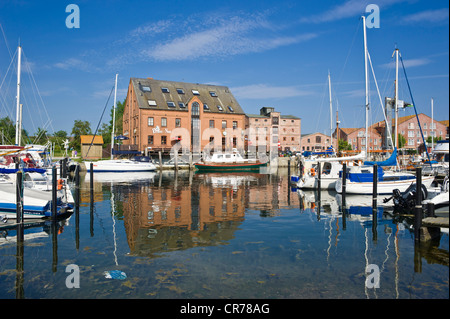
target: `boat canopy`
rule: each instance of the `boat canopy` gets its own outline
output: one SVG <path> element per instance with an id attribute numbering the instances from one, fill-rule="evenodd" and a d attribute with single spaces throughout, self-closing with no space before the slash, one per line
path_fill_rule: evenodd
<path id="1" fill-rule="evenodd" d="M 379 166 L 396 166 L 397 164 L 397 148 L 394 148 L 394 150 L 389 158 L 384 161 L 366 161 L 365 160 L 364 165 L 373 165 L 377 164 Z"/>

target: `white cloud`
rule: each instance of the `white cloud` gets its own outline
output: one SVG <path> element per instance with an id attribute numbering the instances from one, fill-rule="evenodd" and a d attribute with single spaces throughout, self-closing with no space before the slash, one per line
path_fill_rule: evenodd
<path id="1" fill-rule="evenodd" d="M 426 58 L 420 58 L 416 59 L 403 60 L 404 67 L 407 68 L 416 67 L 426 65 L 432 62 L 430 59 Z M 386 63 L 388 64 L 383 64 L 382 67 L 389 68 L 395 68 L 395 63 Z M 403 67 L 402 66 L 400 61 L 399 64 L 399 68 Z"/>
<path id="2" fill-rule="evenodd" d="M 374 2 L 373 0 L 349 0 L 344 3 L 336 6 L 324 12 L 314 15 L 300 19 L 301 22 L 318 23 L 328 22 L 340 20 L 345 18 L 362 16 L 366 14 L 365 9 L 368 4 L 374 3 L 378 5 L 381 9 L 397 3 L 407 1 L 405 0 L 379 0 Z"/>
<path id="3" fill-rule="evenodd" d="M 86 62 L 77 58 L 70 58 L 60 62 L 56 63 L 55 62 L 54 67 L 65 70 L 79 70 L 89 72 L 93 72 L 97 70 L 93 66 Z"/>
<path id="4" fill-rule="evenodd" d="M 238 99 L 269 99 L 286 98 L 303 96 L 312 94 L 310 92 L 301 90 L 295 86 L 270 86 L 266 84 L 255 84 L 251 85 L 238 87 L 229 88 Z"/>
<path id="5" fill-rule="evenodd" d="M 234 17 L 224 18 L 208 21 L 201 25 L 201 30 L 194 30 L 186 29 L 184 34 L 168 41 L 159 43 L 154 46 L 141 51 L 141 58 L 159 61 L 172 61 L 191 60 L 204 57 L 220 57 L 257 52 L 261 52 L 279 47 L 302 42 L 318 36 L 312 33 L 291 36 L 267 35 L 277 28 L 272 26 L 265 19 L 259 16 L 244 18 L 235 15 Z"/>
<path id="6" fill-rule="evenodd" d="M 432 10 L 428 10 L 409 15 L 403 17 L 402 22 L 405 23 L 409 24 L 416 23 L 436 23 L 447 22 L 448 24 L 449 16 L 449 11 L 448 7 L 443 9 Z"/>

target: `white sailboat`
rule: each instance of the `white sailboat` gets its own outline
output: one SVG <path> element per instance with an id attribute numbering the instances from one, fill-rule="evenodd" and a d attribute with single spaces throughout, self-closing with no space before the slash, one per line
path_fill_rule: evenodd
<path id="1" fill-rule="evenodd" d="M 319 177 L 320 179 L 320 189 L 330 189 L 334 190 L 336 182 L 339 178 L 339 173 L 343 167 L 342 163 L 346 161 L 349 166 L 353 165 L 359 161 L 365 159 L 365 150 L 355 156 L 339 157 L 329 157 L 313 159 L 308 161 L 304 161 L 303 165 L 306 170 L 302 177 L 297 177 L 296 187 L 302 189 L 315 189 L 319 188 Z M 333 145 L 332 138 L 332 106 L 331 83 L 331 77 L 328 73 L 329 100 L 330 108 L 330 134 L 331 146 Z M 319 165 L 320 167 L 320 177 L 319 174 Z"/>
<path id="2" fill-rule="evenodd" d="M 395 146 L 394 151 L 389 159 L 383 162 L 365 162 L 363 166 L 353 167 L 349 168 L 347 172 L 346 187 L 346 193 L 351 194 L 373 194 L 374 164 L 378 164 L 377 177 L 377 194 L 391 194 L 395 188 L 402 192 L 406 191 L 410 186 L 416 182 L 416 177 L 413 173 L 394 171 L 383 171 L 383 166 L 397 166 L 397 149 Z M 367 123 L 369 106 L 368 95 L 368 76 L 367 63 L 368 55 L 366 33 L 365 17 L 363 17 L 365 62 L 366 99 L 366 149 L 368 146 L 368 138 L 367 133 L 368 121 Z M 396 78 L 395 101 L 397 101 L 398 95 L 398 48 L 395 52 L 396 58 Z M 427 188 L 429 188 L 434 179 L 434 176 L 422 176 L 422 184 Z M 335 188 L 338 193 L 342 193 L 343 185 L 342 177 L 335 183 Z M 397 112 L 397 102 L 395 103 L 396 114 Z M 397 137 L 394 142 L 397 144 Z"/>
<path id="3" fill-rule="evenodd" d="M 19 169 L 23 174 L 23 190 L 24 218 L 42 218 L 51 216 L 52 198 L 51 183 L 44 169 L 36 166 L 44 166 L 44 162 L 39 162 L 40 156 L 38 152 L 32 150 L 32 146 L 28 145 L 24 147 L 20 146 L 21 142 L 22 120 L 22 106 L 20 102 L 21 74 L 21 61 L 22 49 L 19 45 L 18 50 L 17 81 L 15 145 L 1 145 L 0 150 L 0 216 L 5 217 L 16 217 L 17 189 L 16 191 L 17 177 L 16 173 Z M 66 180 L 60 179 L 57 194 L 57 214 L 70 210 L 74 201 L 69 187 Z M 15 169 L 18 162 L 19 168 Z"/>
<path id="4" fill-rule="evenodd" d="M 113 110 L 113 125 L 111 143 L 112 143 L 111 152 L 111 159 L 107 160 L 92 161 L 88 161 L 84 162 L 87 171 L 90 172 L 90 167 L 92 162 L 93 170 L 95 172 L 133 172 L 156 171 L 156 165 L 149 158 L 146 160 L 120 159 L 113 159 L 113 148 L 115 136 L 115 114 L 117 94 L 117 86 L 118 74 L 116 74 L 115 83 L 114 101 Z"/>

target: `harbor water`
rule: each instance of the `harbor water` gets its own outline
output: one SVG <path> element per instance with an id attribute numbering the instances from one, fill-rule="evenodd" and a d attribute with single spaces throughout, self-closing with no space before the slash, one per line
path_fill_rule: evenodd
<path id="1" fill-rule="evenodd" d="M 290 188 L 287 168 L 273 172 L 253 173 L 197 173 L 193 171 L 115 174 L 99 173 L 94 175 L 93 202 L 91 198 L 89 175 L 82 176 L 79 195 L 80 205 L 70 217 L 54 226 L 50 221 L 26 225 L 23 245 L 16 242 L 16 228 L 1 228 L 0 249 L 0 299 L 24 298 L 111 299 L 145 298 L 188 299 L 231 298 L 286 299 L 334 298 L 365 299 L 449 299 L 449 235 L 443 231 L 440 240 L 416 244 L 409 218 L 393 215 L 390 209 L 378 208 L 375 225 L 372 217 L 371 198 L 368 203 L 362 198 L 348 198 L 346 207 L 342 207 L 340 198 L 333 192 L 298 191 Z"/>

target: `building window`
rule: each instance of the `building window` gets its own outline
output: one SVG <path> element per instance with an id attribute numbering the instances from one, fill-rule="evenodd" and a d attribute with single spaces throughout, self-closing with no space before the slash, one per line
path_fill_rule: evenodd
<path id="1" fill-rule="evenodd" d="M 408 145 L 414 145 L 414 139 L 408 139 Z"/>
<path id="2" fill-rule="evenodd" d="M 157 104 L 155 100 L 148 100 L 149 107 L 150 106 L 157 106 Z"/>
<path id="3" fill-rule="evenodd" d="M 207 104 L 203 104 L 204 111 L 205 110 L 209 110 L 209 106 Z"/>
<path id="4" fill-rule="evenodd" d="M 148 86 L 142 86 L 142 91 L 147 92 L 151 92 L 151 88 Z"/>
<path id="5" fill-rule="evenodd" d="M 233 129 L 237 129 L 237 121 L 233 121 Z"/>
<path id="6" fill-rule="evenodd" d="M 161 119 L 161 127 L 167 127 L 167 118 L 163 117 Z"/>
<path id="7" fill-rule="evenodd" d="M 176 90 L 178 94 L 185 94 L 184 90 L 181 88 L 177 88 Z"/>
<path id="8" fill-rule="evenodd" d="M 227 127 L 227 121 L 226 120 L 222 120 L 222 127 L 223 129 Z"/>
<path id="9" fill-rule="evenodd" d="M 181 102 L 178 102 L 179 107 L 182 108 L 186 108 L 186 107 L 185 103 Z"/>
<path id="10" fill-rule="evenodd" d="M 423 123 L 423 128 L 426 129 L 427 129 L 427 123 Z"/>
<path id="11" fill-rule="evenodd" d="M 408 137 L 414 137 L 414 131 L 408 131 Z"/>
<path id="12" fill-rule="evenodd" d="M 279 117 L 273 117 L 272 120 L 272 125 L 278 125 L 279 123 Z"/>
<path id="13" fill-rule="evenodd" d="M 180 118 L 176 118 L 175 121 L 175 127 L 181 127 L 181 119 Z"/>
<path id="14" fill-rule="evenodd" d="M 163 93 L 170 93 L 169 89 L 166 87 L 162 87 L 161 89 Z"/>
<path id="15" fill-rule="evenodd" d="M 316 143 L 321 143 L 321 136 L 316 136 Z"/>
<path id="16" fill-rule="evenodd" d="M 167 136 L 163 135 L 162 137 L 161 135 L 161 145 L 167 145 Z"/>
<path id="17" fill-rule="evenodd" d="M 199 116 L 200 110 L 199 112 L 200 107 L 198 103 L 196 102 L 195 101 L 192 105 L 192 113 L 191 115 L 195 116 Z"/>
<path id="18" fill-rule="evenodd" d="M 195 95 L 200 95 L 199 91 L 197 90 L 192 90 L 192 93 Z"/>
<path id="19" fill-rule="evenodd" d="M 154 124 L 154 118 L 152 117 L 148 117 L 148 126 L 153 126 Z"/>
<path id="20" fill-rule="evenodd" d="M 148 135 L 148 145 L 153 145 L 154 140 L 154 136 L 152 135 Z"/>
<path id="21" fill-rule="evenodd" d="M 228 108 L 230 112 L 234 112 L 234 109 L 230 106 L 228 106 Z"/>
<path id="22" fill-rule="evenodd" d="M 408 123 L 408 129 L 414 129 L 414 123 Z"/>
<path id="23" fill-rule="evenodd" d="M 210 128 L 214 128 L 214 120 L 210 120 L 209 122 L 209 126 Z"/>
<path id="24" fill-rule="evenodd" d="M 174 102 L 170 101 L 167 102 L 168 107 L 175 107 L 176 106 Z"/>
<path id="25" fill-rule="evenodd" d="M 219 111 L 223 111 L 223 109 L 221 105 L 217 105 L 217 107 Z"/>
<path id="26" fill-rule="evenodd" d="M 286 141 L 286 137 L 283 137 L 283 141 Z"/>
<path id="27" fill-rule="evenodd" d="M 212 97 L 217 97 L 217 95 L 215 91 L 211 91 L 209 92 L 211 96 Z"/>
<path id="28" fill-rule="evenodd" d="M 294 142 L 295 141 L 295 137 L 291 137 L 291 141 Z"/>

